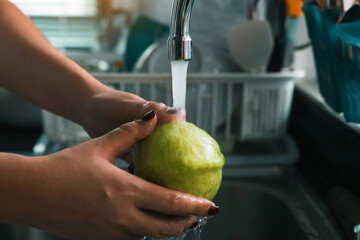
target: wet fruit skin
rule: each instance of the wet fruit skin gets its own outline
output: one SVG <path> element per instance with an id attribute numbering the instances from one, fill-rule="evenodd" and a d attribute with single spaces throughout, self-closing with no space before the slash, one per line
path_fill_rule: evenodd
<path id="1" fill-rule="evenodd" d="M 204 131 L 190 123 L 184 121 L 182 122 L 168 123 L 157 126 L 153 133 L 136 145 L 133 156 L 135 171 L 136 175 L 150 182 L 172 189 L 189 193 L 193 195 L 206 198 L 212 200 L 216 194 L 220 186 L 222 178 L 222 170 L 224 166 L 225 160 L 216 141 Z"/>

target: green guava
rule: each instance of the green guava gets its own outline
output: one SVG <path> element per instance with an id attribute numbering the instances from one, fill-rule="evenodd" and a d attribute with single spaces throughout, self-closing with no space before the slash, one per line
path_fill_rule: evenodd
<path id="1" fill-rule="evenodd" d="M 225 161 L 224 157 L 217 142 L 211 136 L 201 129 L 194 125 L 184 121 L 179 122 L 168 123 L 157 126 L 151 135 L 138 143 L 135 147 L 133 156 L 135 175 L 140 177 L 148 181 L 168 188 L 184 192 L 200 197 L 212 200 L 216 194 L 220 186 L 222 178 L 222 171 Z"/>

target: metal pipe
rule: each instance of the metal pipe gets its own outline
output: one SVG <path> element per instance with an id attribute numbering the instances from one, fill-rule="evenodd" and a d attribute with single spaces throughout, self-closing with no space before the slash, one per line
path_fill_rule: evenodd
<path id="1" fill-rule="evenodd" d="M 170 30 L 168 42 L 168 54 L 169 60 L 174 61 L 187 61 L 192 59 L 192 40 L 190 36 L 190 26 L 191 14 L 194 0 L 174 0 L 172 5 L 170 25 Z"/>

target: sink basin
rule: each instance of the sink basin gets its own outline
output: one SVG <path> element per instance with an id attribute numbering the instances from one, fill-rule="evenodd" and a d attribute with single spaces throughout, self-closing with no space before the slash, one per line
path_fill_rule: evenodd
<path id="1" fill-rule="evenodd" d="M 221 213 L 213 219 L 209 220 L 202 233 L 202 239 L 209 239 L 236 240 L 240 239 L 253 240 L 276 240 L 283 239 L 302 240 L 309 239 L 306 233 L 300 226 L 296 218 L 292 213 L 287 205 L 280 199 L 273 195 L 254 186 L 234 181 L 224 181 L 220 191 L 214 201 L 221 206 Z"/>
<path id="2" fill-rule="evenodd" d="M 200 239 L 207 240 L 237 240 L 241 239 L 248 240 L 336 240 L 345 239 L 325 206 L 302 178 L 299 172 L 293 166 L 277 167 L 254 167 L 250 168 L 233 166 L 224 170 L 224 178 L 220 189 L 214 201 L 221 209 L 219 215 L 209 220 L 203 229 Z M 36 229 L 13 225 L 0 225 L 0 239 L 15 240 L 58 240 L 62 239 Z M 188 236 L 184 239 L 192 239 Z"/>
<path id="3" fill-rule="evenodd" d="M 202 240 L 237 240 L 241 239 L 252 240 L 281 240 L 285 239 L 298 240 L 341 240 L 346 239 L 343 233 L 339 228 L 325 204 L 321 201 L 304 180 L 295 167 L 291 166 L 286 167 L 250 168 L 243 167 L 239 168 L 234 166 L 230 169 L 224 169 L 224 178 L 220 189 L 214 201 L 221 209 L 219 215 L 209 220 L 203 229 L 201 236 Z"/>

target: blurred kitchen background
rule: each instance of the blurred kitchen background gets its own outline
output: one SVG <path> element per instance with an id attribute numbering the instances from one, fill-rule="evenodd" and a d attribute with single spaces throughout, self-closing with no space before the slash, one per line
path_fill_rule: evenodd
<path id="1" fill-rule="evenodd" d="M 91 73 L 170 73 L 170 64 L 167 58 L 167 41 L 172 0 L 154 0 L 150 1 L 136 0 L 55 0 L 51 1 L 41 0 L 12 0 L 32 20 L 54 46 Z M 310 43 L 307 32 L 303 15 L 296 16 L 296 22 L 287 29 L 287 15 L 285 1 L 273 0 L 262 0 L 240 1 L 235 0 L 221 1 L 213 1 L 197 0 L 194 5 L 191 23 L 191 36 L 193 40 L 193 59 L 189 66 L 189 73 L 217 73 L 244 72 L 243 68 L 231 56 L 227 40 L 227 36 L 229 28 L 249 21 L 249 13 L 253 14 L 255 19 L 267 20 L 271 26 L 274 41 L 271 47 L 271 57 L 268 61 L 267 70 L 279 72 L 285 68 L 305 69 L 306 74 L 303 80 L 315 81 L 315 70 Z M 26 129 L 38 128 L 42 127 L 42 118 L 40 109 L 20 98 L 0 88 L 0 122 L 10 127 L 18 127 Z M 288 51 L 285 56 L 286 39 L 288 31 L 294 40 L 292 44 L 297 51 Z"/>
<path id="2" fill-rule="evenodd" d="M 359 231 L 360 215 L 359 184 L 360 160 L 360 93 L 360 43 L 358 13 L 347 23 L 336 24 L 345 11 L 345 1 L 334 0 L 314 1 L 278 0 L 195 0 L 191 20 L 191 36 L 193 40 L 193 58 L 189 65 L 189 79 L 187 100 L 188 120 L 195 123 L 217 139 L 226 155 L 227 164 L 224 173 L 225 182 L 218 199 L 224 206 L 236 204 L 243 199 L 249 199 L 248 203 L 258 204 L 224 211 L 223 224 L 217 223 L 230 238 L 220 237 L 209 228 L 205 229 L 205 239 L 356 239 L 355 232 Z M 161 101 L 171 106 L 170 64 L 167 55 L 167 42 L 172 0 L 12 0 L 38 27 L 54 46 L 100 80 L 114 88 L 133 92 L 151 100 Z M 43 111 L 20 97 L 0 88 L 0 150 L 28 155 L 48 154 L 88 139 L 81 127 L 59 117 Z M 54 239 L 33 230 L 25 230 L 14 226 L 5 239 Z M 233 184 L 233 179 L 243 179 L 246 184 L 261 186 L 254 192 Z M 245 218 L 229 218 L 228 214 L 238 210 Z M 223 197 L 238 191 L 237 197 Z M 340 2 L 343 6 L 341 10 L 335 7 Z M 251 220 L 245 216 L 259 216 Z"/>

